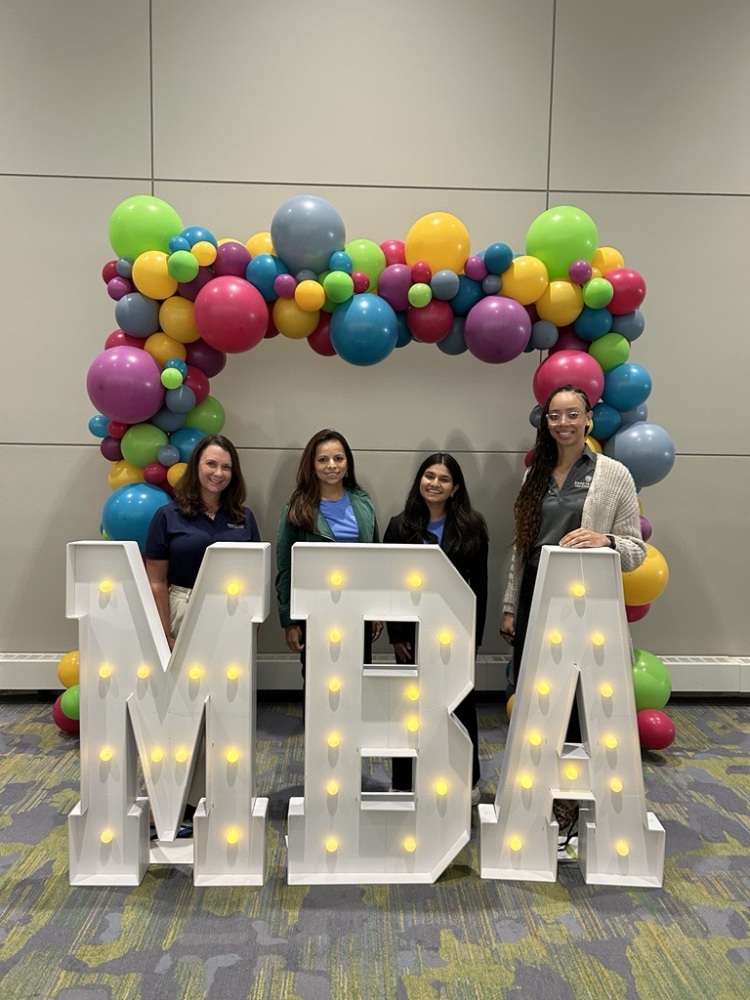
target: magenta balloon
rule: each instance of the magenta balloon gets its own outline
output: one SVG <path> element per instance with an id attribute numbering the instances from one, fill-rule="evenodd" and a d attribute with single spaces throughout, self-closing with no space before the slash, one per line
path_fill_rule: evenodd
<path id="1" fill-rule="evenodd" d="M 251 254 L 243 244 L 235 241 L 228 241 L 218 246 L 216 258 L 213 265 L 215 275 L 232 275 L 244 278 L 247 267 L 251 260 Z"/>
<path id="2" fill-rule="evenodd" d="M 164 405 L 165 390 L 160 381 L 161 369 L 153 357 L 141 348 L 119 346 L 102 351 L 90 365 L 87 376 L 87 389 L 90 399 L 97 410 L 110 418 L 128 424 L 145 422 Z"/>
<path id="3" fill-rule="evenodd" d="M 220 373 L 226 365 L 227 358 L 225 353 L 210 346 L 204 340 L 200 339 L 186 345 L 186 360 L 189 366 L 193 366 L 202 370 L 207 377 L 211 378 Z"/>
<path id="4" fill-rule="evenodd" d="M 424 343 L 437 343 L 443 340 L 450 332 L 453 324 L 454 316 L 452 309 L 448 302 L 433 298 L 428 304 L 421 308 L 410 307 L 406 316 L 408 328 L 415 340 Z"/>
<path id="5" fill-rule="evenodd" d="M 585 391 L 592 406 L 600 399 L 604 384 L 604 374 L 598 362 L 585 352 L 574 350 L 563 350 L 550 356 L 538 366 L 533 379 L 533 391 L 538 404 L 543 405 L 554 390 L 562 385 L 571 384 Z"/>
<path id="6" fill-rule="evenodd" d="M 203 338 L 211 347 L 230 353 L 239 353 L 251 349 L 263 339 L 268 326 L 269 316 L 267 305 L 260 292 L 245 279 L 229 275 L 214 277 L 198 294 L 195 300 L 194 315 L 195 323 Z"/>
<path id="7" fill-rule="evenodd" d="M 472 307 L 466 317 L 464 332 L 464 339 L 469 350 L 476 358 L 489 363 L 502 363 L 512 360 L 521 354 L 529 341 L 531 333 L 531 321 L 528 313 L 522 305 L 514 300 L 506 297 L 493 295 L 483 298 Z"/>
<path id="8" fill-rule="evenodd" d="M 652 604 L 650 602 L 642 605 L 630 605 L 625 607 L 626 613 L 627 621 L 631 623 L 636 622 L 644 618 L 648 613 Z"/>
<path id="9" fill-rule="evenodd" d="M 675 728 L 673 722 L 663 711 L 655 709 L 643 709 L 637 713 L 637 720 L 639 736 L 641 746 L 649 750 L 660 750 L 670 746 L 675 737 Z"/>
<path id="10" fill-rule="evenodd" d="M 104 458 L 112 462 L 120 461 L 123 457 L 120 439 L 110 436 L 106 436 L 100 443 L 100 451 Z"/>
<path id="11" fill-rule="evenodd" d="M 395 311 L 404 311 L 409 308 L 408 292 L 412 284 L 411 268 L 407 264 L 396 263 L 388 266 L 382 271 L 378 279 L 377 292 Z"/>
<path id="12" fill-rule="evenodd" d="M 194 302 L 200 290 L 214 278 L 214 273 L 212 269 L 208 267 L 200 267 L 197 276 L 189 282 L 182 282 L 178 283 L 178 291 L 181 296 Z"/>

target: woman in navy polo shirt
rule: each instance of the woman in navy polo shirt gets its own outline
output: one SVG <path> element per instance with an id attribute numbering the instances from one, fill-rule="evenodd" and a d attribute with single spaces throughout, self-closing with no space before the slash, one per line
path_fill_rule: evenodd
<path id="1" fill-rule="evenodd" d="M 221 435 L 213 434 L 203 438 L 192 452 L 184 474 L 175 490 L 175 501 L 158 509 L 150 525 L 145 552 L 147 573 L 158 611 L 170 648 L 173 646 L 206 549 L 215 542 L 258 542 L 260 537 L 256 520 L 251 510 L 244 506 L 246 488 L 236 449 L 230 440 Z"/>

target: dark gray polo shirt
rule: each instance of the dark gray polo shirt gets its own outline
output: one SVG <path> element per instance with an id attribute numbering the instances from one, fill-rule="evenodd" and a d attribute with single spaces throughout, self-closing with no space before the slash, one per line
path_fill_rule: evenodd
<path id="1" fill-rule="evenodd" d="M 586 446 L 583 453 L 571 469 L 561 490 L 551 475 L 546 495 L 542 501 L 540 526 L 537 538 L 528 560 L 530 566 L 538 567 L 542 545 L 558 545 L 561 539 L 569 532 L 581 526 L 583 508 L 593 476 L 597 455 Z"/>

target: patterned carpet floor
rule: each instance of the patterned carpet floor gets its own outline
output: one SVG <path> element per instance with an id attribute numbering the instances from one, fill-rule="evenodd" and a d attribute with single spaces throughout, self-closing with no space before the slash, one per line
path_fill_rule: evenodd
<path id="1" fill-rule="evenodd" d="M 304 794 L 301 705 L 260 702 L 258 710 L 258 794 L 269 797 L 267 882 L 260 888 L 193 888 L 189 869 L 150 868 L 140 887 L 69 887 L 66 816 L 78 800 L 78 741 L 61 733 L 51 720 L 51 702 L 9 695 L 0 699 L 0 999 L 5 1000 L 446 1000 L 587 1000 L 744 1000 L 750 996 L 750 703 L 744 700 L 672 701 L 667 709 L 677 728 L 677 740 L 668 750 L 643 756 L 647 803 L 666 829 L 666 863 L 663 889 L 586 886 L 576 865 L 561 865 L 556 884 L 484 881 L 479 876 L 476 825 L 469 845 L 434 885 L 288 887 L 283 832 L 289 796 Z M 508 726 L 502 705 L 480 704 L 483 802 L 493 800 Z"/>

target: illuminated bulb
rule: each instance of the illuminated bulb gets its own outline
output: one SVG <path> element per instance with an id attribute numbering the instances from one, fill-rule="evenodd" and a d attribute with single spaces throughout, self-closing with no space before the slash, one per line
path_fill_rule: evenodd
<path id="1" fill-rule="evenodd" d="M 102 844 L 110 844 L 114 838 L 114 832 L 111 828 L 107 828 L 101 831 L 100 840 Z"/>
<path id="2" fill-rule="evenodd" d="M 604 740 L 604 744 L 607 749 L 615 749 L 618 744 L 617 738 L 613 735 L 607 735 Z"/>
<path id="3" fill-rule="evenodd" d="M 623 858 L 628 856 L 629 852 L 629 845 L 623 840 L 618 840 L 615 845 L 615 849 L 618 855 Z"/>
<path id="4" fill-rule="evenodd" d="M 331 733 L 328 737 L 327 742 L 329 747 L 333 749 L 337 748 L 340 744 L 340 736 L 336 733 Z"/>
<path id="5" fill-rule="evenodd" d="M 571 589 L 572 593 L 575 597 L 580 597 L 584 596 L 586 592 L 586 588 L 583 584 L 579 582 L 574 584 Z"/>
<path id="6" fill-rule="evenodd" d="M 339 846 L 337 838 L 331 836 L 326 839 L 325 844 L 325 848 L 328 853 L 335 853 Z"/>
<path id="7" fill-rule="evenodd" d="M 113 752 L 111 747 L 103 747 L 99 753 L 99 757 L 102 762 L 107 762 L 111 761 L 113 756 Z"/>
<path id="8" fill-rule="evenodd" d="M 235 845 L 239 842 L 240 838 L 240 830 L 236 827 L 230 827 L 226 834 L 226 840 L 229 845 Z"/>
<path id="9" fill-rule="evenodd" d="M 403 840 L 403 847 L 405 851 L 409 853 L 413 853 L 416 849 L 417 844 L 416 840 L 413 836 L 409 836 Z"/>
<path id="10" fill-rule="evenodd" d="M 113 589 L 114 584 L 111 580 L 105 579 L 99 583 L 99 589 L 102 594 L 109 594 Z"/>
<path id="11" fill-rule="evenodd" d="M 439 632 L 438 639 L 439 643 L 444 646 L 450 645 L 452 637 L 450 632 L 446 630 Z"/>
<path id="12" fill-rule="evenodd" d="M 332 779 L 327 782 L 326 788 L 327 794 L 331 796 L 337 795 L 339 791 L 339 784 L 336 780 Z"/>
<path id="13" fill-rule="evenodd" d="M 603 683 L 600 687 L 600 693 L 603 698 L 611 698 L 613 694 L 613 688 L 611 684 L 607 683 Z"/>
<path id="14" fill-rule="evenodd" d="M 447 795 L 448 790 L 448 786 L 447 782 L 443 779 L 439 779 L 435 784 L 435 791 L 437 795 L 442 796 Z"/>
<path id="15" fill-rule="evenodd" d="M 537 731 L 532 731 L 529 737 L 529 741 L 532 746 L 540 746 L 542 741 L 542 735 Z"/>
<path id="16" fill-rule="evenodd" d="M 229 596 L 237 596 L 241 591 L 241 584 L 237 581 L 232 581 L 226 586 L 226 591 Z"/>
<path id="17" fill-rule="evenodd" d="M 99 667 L 98 672 L 100 678 L 105 679 L 109 678 L 112 674 L 112 669 L 111 665 L 107 663 L 104 663 Z"/>
<path id="18" fill-rule="evenodd" d="M 519 780 L 521 787 L 527 790 L 533 788 L 533 781 L 532 777 L 528 774 L 523 774 Z"/>
<path id="19" fill-rule="evenodd" d="M 337 628 L 334 628 L 329 631 L 328 636 L 330 643 L 336 644 L 340 643 L 342 639 L 342 634 L 341 630 Z"/>
<path id="20" fill-rule="evenodd" d="M 508 843 L 511 851 L 516 852 L 520 850 L 522 846 L 522 841 L 520 837 L 515 835 L 509 839 Z"/>
<path id="21" fill-rule="evenodd" d="M 179 763 L 185 763 L 189 757 L 187 749 L 183 747 L 176 749 L 175 756 L 175 760 Z"/>
<path id="22" fill-rule="evenodd" d="M 328 683 L 328 688 L 330 692 L 335 693 L 341 690 L 341 680 L 337 677 L 332 677 Z"/>
<path id="23" fill-rule="evenodd" d="M 144 664 L 143 664 L 137 668 L 137 674 L 138 678 L 144 680 L 149 677 L 151 672 L 150 667 Z"/>
<path id="24" fill-rule="evenodd" d="M 408 580 L 409 585 L 414 588 L 418 588 L 421 587 L 423 581 L 421 575 L 417 573 L 413 573 L 409 575 Z"/>
<path id="25" fill-rule="evenodd" d="M 558 630 L 552 630 L 549 634 L 548 638 L 552 644 L 557 645 L 561 643 L 563 638 L 562 633 Z"/>
<path id="26" fill-rule="evenodd" d="M 236 681 L 240 676 L 240 670 L 238 666 L 234 665 L 228 667 L 226 671 L 226 676 L 228 680 L 232 681 Z"/>
<path id="27" fill-rule="evenodd" d="M 597 646 L 601 646 L 605 643 L 605 638 L 603 634 L 599 632 L 594 632 L 591 638 L 593 645 Z"/>
<path id="28" fill-rule="evenodd" d="M 161 763 L 164 757 L 163 750 L 159 748 L 155 748 L 151 753 L 150 757 L 151 761 L 155 764 Z"/>
<path id="29" fill-rule="evenodd" d="M 203 671 L 201 667 L 197 665 L 194 665 L 189 668 L 188 673 L 190 680 L 195 681 L 200 680 L 203 674 Z"/>
<path id="30" fill-rule="evenodd" d="M 411 701 L 418 701 L 420 696 L 419 689 L 416 685 L 410 685 L 407 689 L 406 693 L 407 697 Z"/>
<path id="31" fill-rule="evenodd" d="M 549 683 L 545 681 L 541 681 L 537 686 L 537 690 L 540 696 L 545 696 L 549 695 L 551 688 Z"/>
<path id="32" fill-rule="evenodd" d="M 622 793 L 623 785 L 622 781 L 618 778 L 614 778 L 609 781 L 609 786 L 612 792 L 619 794 L 621 791 Z"/>
<path id="33" fill-rule="evenodd" d="M 332 586 L 336 587 L 340 587 L 342 585 L 344 578 L 341 572 L 336 571 L 331 573 L 329 580 Z"/>
<path id="34" fill-rule="evenodd" d="M 240 754 L 237 748 L 231 747 L 226 751 L 225 756 L 226 761 L 230 764 L 235 764 L 238 762 Z"/>
<path id="35" fill-rule="evenodd" d="M 565 775 L 570 781 L 577 779 L 579 773 L 577 768 L 572 765 L 568 765 L 565 770 Z"/>
<path id="36" fill-rule="evenodd" d="M 407 720 L 406 726 L 409 732 L 414 733 L 418 731 L 420 727 L 419 719 L 415 716 L 410 716 Z"/>

